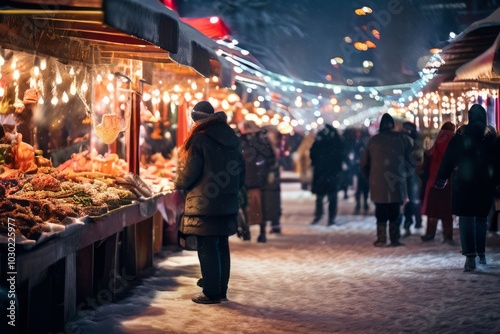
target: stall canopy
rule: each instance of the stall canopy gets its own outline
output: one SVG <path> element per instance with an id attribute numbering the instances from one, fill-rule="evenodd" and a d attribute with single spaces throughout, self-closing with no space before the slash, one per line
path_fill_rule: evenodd
<path id="1" fill-rule="evenodd" d="M 457 69 L 466 63 L 471 61 L 486 52 L 495 42 L 500 32 L 500 7 L 488 17 L 472 24 L 442 49 L 440 56 L 443 62 L 437 68 L 437 74 L 450 76 L 453 78 Z"/>
<path id="2" fill-rule="evenodd" d="M 165 50 L 174 53 L 178 52 L 179 21 L 177 13 L 171 10 L 156 0 L 102 0 L 102 9 L 104 13 L 104 23 L 118 30 L 145 40 L 160 47 Z"/>
<path id="3" fill-rule="evenodd" d="M 180 20 L 192 26 L 201 32 L 208 37 L 216 40 L 221 39 L 230 39 L 230 30 L 223 20 L 218 17 L 214 16 L 215 17 L 197 18 L 180 18 Z"/>
<path id="4" fill-rule="evenodd" d="M 33 0 L 9 1 L 9 7 L 0 10 L 1 17 L 0 28 L 4 33 L 0 38 L 2 47 L 17 50 L 33 50 L 33 52 L 68 60 L 96 64 L 109 62 L 116 58 L 138 59 L 146 61 L 187 65 L 206 77 L 217 75 L 222 67 L 214 50 L 218 48 L 215 42 L 179 19 L 177 14 L 156 0 L 91 0 L 87 1 L 67 0 L 64 7 L 58 6 L 56 0 L 53 4 L 49 1 Z"/>
<path id="5" fill-rule="evenodd" d="M 456 71 L 455 81 L 464 80 L 476 80 L 500 83 L 500 42 L 500 35 L 498 35 L 493 45 L 480 55 L 472 60 L 459 67 Z"/>

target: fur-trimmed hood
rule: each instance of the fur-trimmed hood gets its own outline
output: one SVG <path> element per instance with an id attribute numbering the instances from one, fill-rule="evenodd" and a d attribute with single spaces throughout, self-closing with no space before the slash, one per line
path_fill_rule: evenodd
<path id="1" fill-rule="evenodd" d="M 187 140 L 186 141 L 183 148 L 186 152 L 190 148 L 192 139 L 196 134 L 203 133 L 208 136 L 219 144 L 223 146 L 230 147 L 236 147 L 240 145 L 239 140 L 235 133 L 227 123 L 227 117 L 225 113 L 221 111 L 222 112 L 217 112 L 209 117 L 195 123 L 195 124 L 191 130 Z"/>

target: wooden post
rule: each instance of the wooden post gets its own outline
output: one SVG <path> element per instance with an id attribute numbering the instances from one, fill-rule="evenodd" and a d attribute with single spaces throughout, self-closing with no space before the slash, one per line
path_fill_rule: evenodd
<path id="1" fill-rule="evenodd" d="M 153 217 L 144 220 L 136 224 L 137 228 L 136 238 L 137 252 L 137 266 L 139 273 L 142 271 L 152 267 L 153 265 Z"/>
<path id="2" fill-rule="evenodd" d="M 139 146 L 140 118 L 140 110 L 141 96 L 136 92 L 132 92 L 131 115 L 130 127 L 127 132 L 126 149 L 127 161 L 129 165 L 129 172 L 139 174 Z"/>

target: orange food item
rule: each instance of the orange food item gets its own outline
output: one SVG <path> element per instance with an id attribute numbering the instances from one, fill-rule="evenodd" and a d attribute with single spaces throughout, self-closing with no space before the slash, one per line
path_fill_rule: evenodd
<path id="1" fill-rule="evenodd" d="M 116 139 L 121 131 L 121 119 L 118 115 L 114 114 L 106 114 L 102 116 L 101 123 L 95 126 L 94 128 L 96 136 L 103 142 L 107 144 L 113 143 Z"/>

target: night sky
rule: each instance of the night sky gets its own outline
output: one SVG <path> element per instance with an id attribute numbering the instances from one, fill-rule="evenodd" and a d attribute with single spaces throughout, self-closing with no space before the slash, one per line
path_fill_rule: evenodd
<path id="1" fill-rule="evenodd" d="M 346 84 L 347 79 L 353 79 L 353 84 L 378 85 L 414 82 L 418 78 L 419 58 L 429 54 L 428 50 L 433 47 L 443 46 L 451 31 L 458 33 L 480 17 L 463 17 L 457 9 L 430 8 L 435 4 L 448 1 L 414 0 L 353 1 L 335 0 L 199 0 L 178 0 L 177 5 L 180 17 L 199 17 L 220 16 L 230 28 L 232 37 L 240 42 L 239 46 L 250 51 L 268 70 L 297 79 L 319 82 L 329 82 L 324 78 L 328 74 L 332 76 L 331 83 Z M 363 52 L 355 50 L 351 44 L 346 44 L 342 39 L 347 35 L 355 40 L 368 38 L 376 44 L 377 48 Z M 373 15 L 361 17 L 354 14 L 354 10 L 365 5 L 375 10 Z M 362 30 L 363 25 L 379 27 L 381 38 L 377 40 L 367 31 Z M 371 60 L 375 65 L 369 74 L 362 73 L 362 60 Z M 344 64 L 335 68 L 330 63 L 330 59 L 337 56 L 344 58 Z"/>

